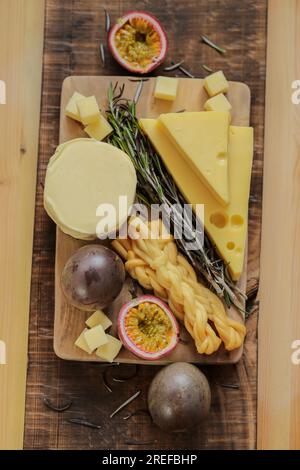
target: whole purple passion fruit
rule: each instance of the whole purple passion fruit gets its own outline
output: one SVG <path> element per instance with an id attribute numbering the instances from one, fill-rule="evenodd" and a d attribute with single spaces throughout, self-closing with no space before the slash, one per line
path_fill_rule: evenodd
<path id="1" fill-rule="evenodd" d="M 67 262 L 63 270 L 61 278 L 61 283 L 62 289 L 69 303 L 78 308 L 84 310 L 92 310 L 105 308 L 109 304 L 114 301 L 121 291 L 125 280 L 125 271 L 123 263 L 121 259 L 115 252 L 108 248 L 101 245 L 86 245 L 73 254 Z"/>
<path id="2" fill-rule="evenodd" d="M 178 362 L 165 367 L 158 372 L 151 383 L 148 394 L 148 407 L 153 420 L 162 430 L 169 432 L 182 431 L 190 429 L 200 424 L 209 412 L 211 401 L 211 394 L 209 385 L 205 376 L 198 368 L 191 364 L 182 362 Z"/>

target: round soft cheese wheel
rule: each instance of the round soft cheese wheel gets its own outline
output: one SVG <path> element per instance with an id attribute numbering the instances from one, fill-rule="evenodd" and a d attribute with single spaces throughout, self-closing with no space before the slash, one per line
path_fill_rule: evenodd
<path id="1" fill-rule="evenodd" d="M 95 213 L 101 204 L 110 204 L 115 210 L 116 217 L 111 212 L 111 217 L 103 213 L 106 222 L 105 233 L 113 232 L 126 221 L 129 207 L 134 203 L 137 179 L 134 167 L 129 157 L 124 152 L 109 144 L 91 139 L 82 138 L 69 141 L 59 146 L 49 162 L 46 174 L 44 196 L 44 205 L 48 214 L 60 228 L 64 232 L 76 238 L 87 240 L 97 238 L 97 225 L 101 217 Z M 123 197 L 120 208 L 120 196 Z M 123 202 L 127 200 L 126 207 Z"/>

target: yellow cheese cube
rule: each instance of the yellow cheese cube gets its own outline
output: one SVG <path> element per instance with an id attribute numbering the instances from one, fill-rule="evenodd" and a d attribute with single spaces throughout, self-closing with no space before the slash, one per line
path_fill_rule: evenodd
<path id="1" fill-rule="evenodd" d="M 81 122 L 79 111 L 77 106 L 77 102 L 85 98 L 84 95 L 81 94 L 75 91 L 71 98 L 70 99 L 65 109 L 65 115 L 69 117 L 80 122 Z"/>
<path id="2" fill-rule="evenodd" d="M 89 355 L 90 353 L 91 355 L 92 351 L 89 347 L 86 340 L 84 335 L 87 330 L 87 327 L 80 335 L 77 339 L 74 344 L 79 348 L 88 353 Z"/>
<path id="3" fill-rule="evenodd" d="M 116 338 L 108 334 L 106 335 L 107 339 L 107 343 L 101 346 L 97 349 L 96 354 L 98 356 L 102 359 L 109 362 L 113 362 L 113 361 L 117 356 L 122 347 L 122 343 Z"/>
<path id="4" fill-rule="evenodd" d="M 228 158 L 229 162 L 229 183 L 230 201 L 227 207 L 222 206 L 197 176 L 191 167 L 187 165 L 185 160 L 169 138 L 163 132 L 158 120 L 152 119 L 141 119 L 140 124 L 161 157 L 177 185 L 186 199 L 194 208 L 196 204 L 204 204 L 204 215 L 205 229 L 228 267 L 233 280 L 238 280 L 243 270 L 248 221 L 248 207 L 253 151 L 253 129 L 249 127 L 230 126 L 229 131 Z"/>
<path id="5" fill-rule="evenodd" d="M 95 96 L 89 96 L 77 101 L 77 105 L 80 117 L 81 122 L 85 125 L 91 124 L 92 123 L 98 120 L 99 118 L 100 113 L 98 104 L 96 100 Z"/>
<path id="6" fill-rule="evenodd" d="M 100 310 L 96 310 L 86 321 L 86 325 L 90 328 L 92 328 L 100 324 L 103 328 L 105 330 L 111 326 L 112 324 L 111 320 Z"/>
<path id="7" fill-rule="evenodd" d="M 177 78 L 173 78 L 161 76 L 160 76 L 156 78 L 156 83 L 154 93 L 154 97 L 160 99 L 172 101 L 175 100 L 177 93 L 178 84 L 178 80 Z"/>
<path id="8" fill-rule="evenodd" d="M 228 160 L 227 156 L 229 121 L 229 112 L 203 112 L 196 112 L 170 113 L 160 115 L 159 119 L 162 129 L 181 153 L 188 163 L 203 182 L 219 201 L 225 205 L 229 203 L 228 176 Z"/>
<path id="9" fill-rule="evenodd" d="M 102 326 L 103 325 L 98 325 L 84 332 L 84 338 L 90 350 L 93 351 L 100 346 L 108 342 L 106 335 Z"/>
<path id="10" fill-rule="evenodd" d="M 94 122 L 86 126 L 84 130 L 90 137 L 100 141 L 102 140 L 110 134 L 113 130 L 113 129 L 104 117 L 100 114 L 98 119 Z"/>
<path id="11" fill-rule="evenodd" d="M 207 92 L 211 97 L 216 95 L 220 93 L 224 93 L 228 91 L 229 85 L 229 84 L 222 71 L 218 71 L 208 76 L 204 79 L 204 86 Z"/>
<path id="12" fill-rule="evenodd" d="M 208 111 L 230 111 L 232 108 L 231 104 L 223 93 L 222 93 L 210 98 L 206 101 L 204 105 L 204 109 Z"/>

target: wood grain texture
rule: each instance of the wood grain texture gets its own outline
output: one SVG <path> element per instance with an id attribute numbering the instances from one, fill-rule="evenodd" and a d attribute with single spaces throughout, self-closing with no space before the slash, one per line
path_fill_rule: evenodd
<path id="1" fill-rule="evenodd" d="M 300 317 L 299 313 L 300 297 L 300 244 L 299 240 L 300 226 L 300 175 L 299 171 L 300 151 L 299 126 L 300 120 L 300 105 L 293 104 L 291 98 L 293 81 L 300 78 L 299 50 L 300 46 L 300 1 L 288 0 L 284 2 L 269 0 L 267 71 L 265 151 L 264 174 L 263 223 L 260 298 L 261 312 L 259 324 L 258 413 L 258 447 L 262 449 L 300 449 L 300 391 L 299 366 L 292 364 L 292 341 L 300 339 Z"/>
<path id="2" fill-rule="evenodd" d="M 0 365 L 0 449 L 22 449 L 25 406 L 29 304 L 35 203 L 36 171 L 38 151 L 38 137 L 40 106 L 44 19 L 44 2 L 32 0 L 0 0 L 0 78 L 6 82 L 6 105 L 0 105 L 0 140 L 1 144 L 0 159 L 0 262 L 2 273 L 0 287 L 0 339 L 6 343 L 7 357 L 7 365 Z"/>
<path id="3" fill-rule="evenodd" d="M 144 393 L 130 405 L 129 410 L 145 407 L 148 386 L 157 368 L 151 366 L 141 367 L 136 378 L 123 384 L 111 382 L 115 393 L 109 394 L 102 383 L 100 365 L 57 360 L 53 351 L 54 279 L 55 227 L 45 214 L 42 205 L 42 192 L 46 166 L 58 143 L 59 127 L 60 93 L 63 80 L 68 75 L 119 75 L 125 72 L 106 54 L 106 68 L 102 67 L 99 56 L 99 39 L 104 40 L 104 5 L 114 20 L 123 12 L 137 7 L 133 0 L 106 2 L 95 0 L 46 0 L 46 16 L 43 93 L 38 183 L 31 306 L 29 372 L 28 377 L 25 448 L 93 449 L 102 448 L 125 449 L 150 448 L 163 449 L 253 449 L 256 444 L 256 332 L 257 313 L 253 313 L 247 323 L 248 334 L 243 357 L 238 365 L 203 367 L 212 387 L 212 409 L 209 419 L 192 434 L 167 435 L 151 424 L 146 416 L 136 416 L 130 421 L 123 421 L 126 411 L 109 421 L 108 414 L 139 388 Z M 184 58 L 186 67 L 199 77 L 206 75 L 200 64 L 207 64 L 216 70 L 222 68 L 230 80 L 246 82 L 252 91 L 251 123 L 255 128 L 255 155 L 252 179 L 249 232 L 248 291 L 254 294 L 258 284 L 261 206 L 266 21 L 266 1 L 211 0 L 167 1 L 139 1 L 139 8 L 148 10 L 159 17 L 167 29 L 170 42 L 169 61 Z M 58 402 L 70 397 L 75 402 L 70 410 L 60 415 L 45 408 L 40 400 L 44 394 Z M 104 423 L 100 432 L 68 424 L 68 418 L 79 416 Z M 227 56 L 222 56 L 199 42 L 199 34 L 205 34 L 227 49 Z M 238 384 L 238 389 L 222 387 L 223 383 Z"/>
<path id="4" fill-rule="evenodd" d="M 61 275 L 66 262 L 79 247 L 86 245 L 85 241 L 75 240 L 58 229 L 56 244 L 55 295 L 54 350 L 61 359 L 104 362 L 96 354 L 90 355 L 77 347 L 73 344 L 85 327 L 85 321 L 90 314 L 79 310 L 68 304 L 61 288 Z M 133 82 L 122 76 L 105 76 L 99 77 L 73 76 L 64 80 L 61 99 L 60 132 L 60 143 L 86 135 L 83 131 L 82 126 L 65 116 L 65 109 L 75 90 L 85 96 L 96 96 L 100 109 L 105 110 L 108 104 L 107 97 L 110 84 L 117 84 L 125 86 L 124 98 L 133 99 L 139 83 Z M 207 98 L 202 79 L 180 78 L 176 100 L 169 102 L 153 99 L 156 78 L 152 78 L 143 84 L 143 88 L 137 106 L 137 117 L 157 118 L 161 114 L 167 112 L 175 112 L 181 109 L 188 111 L 201 111 Z M 180 327 L 180 336 L 186 343 L 179 343 L 173 352 L 165 358 L 155 361 L 155 365 L 166 364 L 179 361 L 192 362 L 200 364 L 228 364 L 238 362 L 242 356 L 243 346 L 228 353 L 222 345 L 214 355 L 198 355 L 194 342 L 184 327 Z M 237 82 L 230 82 L 227 96 L 232 106 L 232 125 L 249 126 L 250 114 L 250 91 L 247 85 Z M 130 291 L 132 284 L 129 278 L 121 293 L 113 304 L 108 309 L 109 316 L 113 319 L 112 333 L 117 335 L 117 321 L 120 308 L 132 298 Z M 114 362 L 147 364 L 147 361 L 140 360 L 126 348 L 122 348 Z M 245 294 L 247 281 L 247 257 L 245 257 L 245 267 L 238 284 L 239 289 Z M 241 312 L 233 305 L 228 311 L 229 316 L 238 321 L 244 321 Z M 245 310 L 245 301 L 241 298 L 241 306 Z"/>

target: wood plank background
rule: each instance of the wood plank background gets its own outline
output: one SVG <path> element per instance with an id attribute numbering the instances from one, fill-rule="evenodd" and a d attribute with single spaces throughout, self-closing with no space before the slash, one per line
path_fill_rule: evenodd
<path id="1" fill-rule="evenodd" d="M 20 449 L 23 445 L 23 438 L 25 403 L 30 285 L 35 205 L 36 170 L 37 166 L 39 118 L 41 95 L 44 19 L 44 1 L 28 0 L 0 0 L 0 79 L 6 82 L 6 104 L 0 104 L 0 218 L 0 263 L 2 272 L 0 278 L 0 339 L 6 343 L 6 365 L 0 365 L 0 449 Z"/>
<path id="2" fill-rule="evenodd" d="M 57 359 L 53 352 L 54 272 L 55 228 L 44 212 L 42 205 L 43 182 L 47 163 L 58 142 L 60 92 L 63 79 L 69 75 L 118 75 L 124 72 L 107 53 L 106 68 L 101 65 L 99 54 L 99 40 L 105 41 L 103 7 L 107 8 L 114 19 L 127 10 L 136 8 L 136 3 L 130 0 L 103 2 L 96 0 L 46 0 L 44 70 L 40 146 L 31 303 L 30 344 L 25 441 L 24 448 L 73 449 L 90 449 L 105 448 L 124 449 L 141 447 L 151 449 L 253 449 L 256 445 L 256 418 L 257 356 L 256 343 L 257 305 L 252 305 L 253 313 L 247 323 L 248 332 L 243 359 L 237 366 L 211 367 L 203 368 L 212 386 L 212 409 L 209 419 L 191 434 L 182 433 L 171 436 L 160 431 L 142 414 L 127 421 L 123 420 L 126 412 L 119 414 L 110 421 L 108 417 L 111 411 L 138 389 L 143 390 L 140 398 L 130 405 L 130 410 L 146 407 L 147 388 L 157 368 L 147 366 L 140 368 L 137 377 L 129 382 L 112 384 L 113 394 L 106 391 L 101 378 L 101 367 L 97 364 L 67 362 Z M 170 41 L 169 60 L 185 59 L 185 65 L 197 76 L 203 77 L 205 73 L 200 64 L 205 64 L 215 69 L 222 68 L 229 79 L 246 82 L 252 90 L 251 122 L 255 129 L 255 154 L 251 194 L 249 237 L 248 290 L 252 302 L 258 285 L 262 178 L 266 27 L 267 1 L 209 0 L 189 0 L 145 1 L 139 0 L 139 8 L 147 10 L 158 16 L 166 28 Z M 41 400 L 44 394 L 56 402 L 72 399 L 74 405 L 66 412 L 60 415 L 45 408 Z M 205 34 L 227 49 L 227 55 L 223 56 L 200 43 L 199 34 Z M 71 425 L 67 419 L 76 417 L 86 418 L 102 424 L 102 430 L 97 430 Z M 224 384 L 234 384 L 239 388 L 224 388 Z"/>
<path id="3" fill-rule="evenodd" d="M 299 171 L 300 151 L 299 129 L 300 115 L 300 105 L 292 103 L 292 82 L 300 78 L 299 50 L 300 46 L 300 0 L 269 0 L 266 105 L 266 119 L 264 177 L 262 257 L 262 270 L 260 292 L 261 314 L 259 324 L 259 332 L 258 417 L 258 447 L 264 449 L 300 449 L 300 394 L 299 365 L 292 364 L 292 342 L 300 339 L 300 317 L 299 313 L 300 297 L 300 244 L 299 240 L 300 226 L 300 175 Z"/>

